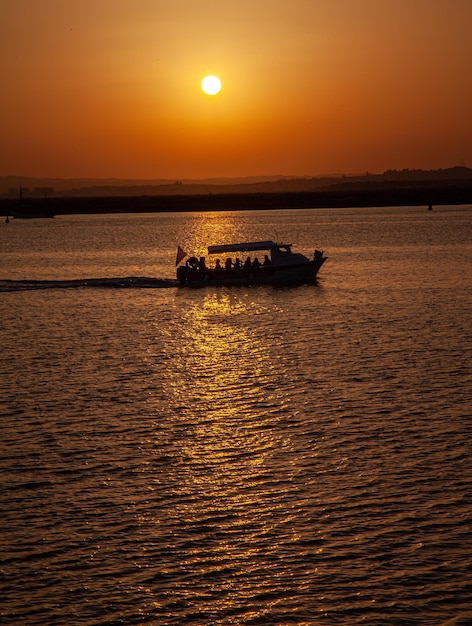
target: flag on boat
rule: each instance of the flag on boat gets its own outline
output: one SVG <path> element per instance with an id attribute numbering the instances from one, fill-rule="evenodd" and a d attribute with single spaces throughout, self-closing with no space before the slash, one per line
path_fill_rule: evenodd
<path id="1" fill-rule="evenodd" d="M 179 245 L 178 248 L 176 258 L 176 267 L 187 255 L 187 254 Z"/>

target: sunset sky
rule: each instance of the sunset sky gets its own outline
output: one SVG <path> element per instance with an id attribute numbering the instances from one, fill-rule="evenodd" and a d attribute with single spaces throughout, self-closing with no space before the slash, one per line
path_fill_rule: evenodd
<path id="1" fill-rule="evenodd" d="M 0 0 L 0 175 L 59 177 L 188 178 L 378 172 L 391 168 L 441 168 L 464 164 L 472 168 L 472 0 L 174 0 Z M 215 96 L 204 95 L 199 84 L 207 73 L 220 77 L 223 89 Z"/>

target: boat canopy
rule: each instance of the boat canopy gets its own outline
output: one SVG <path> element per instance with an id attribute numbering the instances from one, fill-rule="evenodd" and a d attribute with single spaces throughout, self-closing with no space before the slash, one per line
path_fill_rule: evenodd
<path id="1" fill-rule="evenodd" d="M 244 243 L 208 246 L 208 254 L 228 253 L 237 252 L 248 252 L 266 250 L 281 247 L 287 247 L 288 245 L 281 245 L 269 240 L 265 241 L 249 242 Z"/>

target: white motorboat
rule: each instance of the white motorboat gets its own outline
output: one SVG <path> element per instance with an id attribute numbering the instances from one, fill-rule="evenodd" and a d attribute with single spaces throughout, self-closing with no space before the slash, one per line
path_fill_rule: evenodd
<path id="1" fill-rule="evenodd" d="M 199 257 L 191 256 L 182 264 L 187 255 L 182 248 L 178 249 L 176 262 L 177 268 L 177 278 L 182 285 L 201 286 L 206 284 L 217 285 L 278 284 L 284 284 L 314 282 L 319 270 L 327 258 L 321 250 L 315 250 L 311 258 L 297 252 L 292 252 L 292 244 L 281 244 L 269 241 L 261 241 L 208 246 L 208 257 Z"/>

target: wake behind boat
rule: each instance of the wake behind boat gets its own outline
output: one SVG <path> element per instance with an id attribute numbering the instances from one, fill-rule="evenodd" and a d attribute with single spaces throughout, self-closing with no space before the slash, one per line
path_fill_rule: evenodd
<path id="1" fill-rule="evenodd" d="M 187 259 L 185 265 L 179 265 L 187 255 L 179 246 L 176 259 L 177 271 L 177 278 L 182 285 L 199 286 L 207 284 L 218 285 L 277 284 L 290 284 L 308 282 L 314 282 L 319 270 L 327 258 L 321 250 L 315 250 L 312 259 L 300 253 L 292 252 L 292 244 L 279 244 L 269 240 L 212 246 L 208 246 L 208 260 L 204 257 L 197 258 L 193 256 Z M 231 255 L 235 253 L 247 256 L 244 261 L 239 257 L 226 256 L 222 262 L 221 255 Z M 259 254 L 263 256 L 262 261 L 254 254 Z"/>

